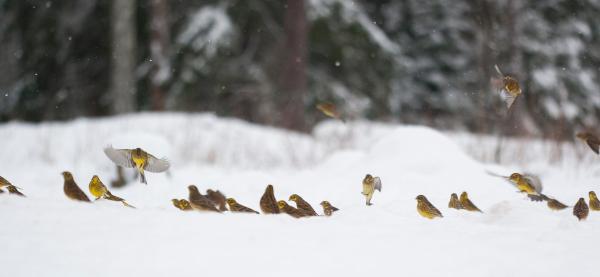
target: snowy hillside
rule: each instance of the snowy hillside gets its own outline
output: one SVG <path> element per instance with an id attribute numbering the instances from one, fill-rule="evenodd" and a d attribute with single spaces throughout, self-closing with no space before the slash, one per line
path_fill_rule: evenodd
<path id="1" fill-rule="evenodd" d="M 0 258 L 3 276 L 154 276 L 179 275 L 216 276 L 466 276 L 569 276 L 596 272 L 596 245 L 600 244 L 600 213 L 591 213 L 587 221 L 578 222 L 569 209 L 558 212 L 551 211 L 544 204 L 531 202 L 503 180 L 486 174 L 487 169 L 504 175 L 521 169 L 479 163 L 463 151 L 466 143 L 477 139 L 463 135 L 446 135 L 425 127 L 377 124 L 365 122 L 327 122 L 317 126 L 312 135 L 303 135 L 205 114 L 143 114 L 119 117 L 37 125 L 14 123 L 0 125 L 0 175 L 22 188 L 27 198 L 0 194 Z M 107 185 L 115 176 L 114 167 L 101 150 L 109 144 L 115 147 L 141 147 L 173 163 L 169 174 L 148 174 L 148 186 L 135 182 L 122 189 L 112 189 L 113 193 L 126 199 L 138 209 L 128 209 L 116 203 L 101 200 L 89 205 L 70 201 L 63 195 L 61 171 L 70 169 L 78 183 L 87 193 L 87 185 L 93 174 L 98 174 Z M 268 183 L 274 184 L 276 198 L 286 200 L 293 193 L 299 194 L 321 212 L 318 202 L 326 199 L 341 210 L 332 216 L 297 220 L 285 215 L 272 216 L 256 215 L 184 213 L 171 206 L 170 198 L 187 198 L 187 185 L 195 184 L 202 190 L 217 189 L 258 211 L 258 200 Z M 597 170 L 576 170 L 576 159 L 572 164 L 542 167 L 539 159 L 533 167 L 543 178 L 546 193 L 570 205 L 591 190 L 599 190 Z M 447 205 L 450 193 L 466 191 L 485 214 L 448 210 Z M 375 194 L 372 207 L 365 206 L 360 183 L 366 172 L 382 177 L 383 189 Z M 445 214 L 443 219 L 427 220 L 417 215 L 415 196 L 424 195 Z"/>

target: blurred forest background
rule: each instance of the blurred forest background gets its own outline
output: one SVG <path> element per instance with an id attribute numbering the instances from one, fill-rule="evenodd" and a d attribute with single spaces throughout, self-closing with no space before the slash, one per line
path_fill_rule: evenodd
<path id="1" fill-rule="evenodd" d="M 155 110 L 190 111 L 209 111 L 254 122 L 305 131 L 325 117 L 314 108 L 318 102 L 333 102 L 347 117 L 429 125 L 436 128 L 564 139 L 571 138 L 574 131 L 598 125 L 600 116 L 600 0 L 428 0 L 266 0 L 262 1 L 232 0 L 211 1 L 163 0 L 84 0 L 62 1 L 0 0 L 0 121 L 17 120 L 35 121 L 56 120 Z M 489 85 L 494 72 L 494 63 L 520 80 L 523 91 L 509 114 L 497 93 Z"/>

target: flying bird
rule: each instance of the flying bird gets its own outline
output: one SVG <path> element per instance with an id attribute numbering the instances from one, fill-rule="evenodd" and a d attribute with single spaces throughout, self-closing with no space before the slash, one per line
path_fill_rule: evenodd
<path id="1" fill-rule="evenodd" d="M 366 175 L 362 182 L 362 188 L 363 186 L 362 194 L 365 196 L 366 200 L 366 205 L 368 206 L 372 205 L 371 200 L 376 189 L 377 190 L 381 192 L 382 183 L 379 177 L 374 177 L 370 174 L 366 174 Z"/>
<path id="2" fill-rule="evenodd" d="M 493 78 L 493 83 L 497 90 L 498 89 L 501 97 L 505 103 L 508 109 L 510 109 L 517 97 L 522 93 L 521 88 L 518 81 L 513 77 L 509 75 L 505 75 L 502 73 L 497 65 L 494 66 L 499 76 L 498 78 Z"/>
<path id="3" fill-rule="evenodd" d="M 117 165 L 128 168 L 133 168 L 137 169 L 140 175 L 140 181 L 145 184 L 147 184 L 144 172 L 146 171 L 157 173 L 168 171 L 170 164 L 165 158 L 159 159 L 143 150 L 141 148 L 129 149 L 116 149 L 111 146 L 109 146 L 104 149 L 105 155 Z"/>

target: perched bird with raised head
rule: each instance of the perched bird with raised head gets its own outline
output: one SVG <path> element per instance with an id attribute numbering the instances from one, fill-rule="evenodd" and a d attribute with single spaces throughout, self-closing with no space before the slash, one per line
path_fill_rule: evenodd
<path id="1" fill-rule="evenodd" d="M 374 177 L 367 173 L 362 182 L 362 188 L 363 186 L 362 194 L 365 196 L 366 200 L 366 205 L 368 206 L 372 205 L 371 200 L 376 189 L 377 190 L 381 192 L 382 183 L 379 177 Z"/>
<path id="2" fill-rule="evenodd" d="M 188 201 L 184 199 L 172 199 L 171 201 L 175 207 L 183 211 L 188 211 L 193 210 L 193 209 Z"/>
<path id="3" fill-rule="evenodd" d="M 135 208 L 135 207 L 127 203 L 126 200 L 120 197 L 113 195 L 102 182 L 97 175 L 94 175 L 91 180 L 89 184 L 89 190 L 91 194 L 95 197 L 96 197 L 95 200 L 102 198 L 113 201 L 120 202 L 126 207 Z"/>
<path id="4" fill-rule="evenodd" d="M 345 123 L 345 121 L 342 117 L 341 113 L 337 110 L 336 106 L 332 103 L 327 102 L 323 102 L 316 105 L 316 108 L 320 111 L 325 115 L 332 118 L 340 120 Z"/>
<path id="5" fill-rule="evenodd" d="M 104 149 L 106 156 L 116 164 L 123 167 L 130 168 L 136 168 L 140 175 L 140 181 L 145 184 L 147 184 L 145 176 L 145 171 L 157 173 L 168 171 L 170 164 L 165 158 L 159 159 L 143 150 L 141 148 L 129 149 L 115 149 L 111 146 L 109 146 Z"/>
<path id="6" fill-rule="evenodd" d="M 467 192 L 462 192 L 460 196 L 460 202 L 462 206 L 465 210 L 472 211 L 482 212 L 468 197 L 468 196 Z"/>
<path id="7" fill-rule="evenodd" d="M 291 201 L 296 203 L 296 208 L 303 212 L 305 215 L 310 216 L 319 216 L 316 212 L 308 202 L 303 199 L 303 198 L 296 194 L 293 194 L 290 196 L 288 201 Z"/>
<path id="8" fill-rule="evenodd" d="M 295 218 L 299 218 L 307 216 L 306 215 L 306 214 L 300 210 L 293 207 L 287 204 L 287 202 L 281 200 L 277 202 L 279 210 L 282 212 L 287 214 Z"/>
<path id="9" fill-rule="evenodd" d="M 192 208 L 196 210 L 203 211 L 221 212 L 215 207 L 214 202 L 213 202 L 209 199 L 201 194 L 200 193 L 198 189 L 195 185 L 189 185 L 188 188 L 189 193 L 189 197 L 188 199 Z"/>
<path id="10" fill-rule="evenodd" d="M 417 210 L 420 215 L 426 218 L 431 219 L 435 218 L 436 217 L 443 217 L 442 213 L 428 201 L 426 197 L 422 195 L 418 195 L 416 198 L 417 202 Z"/>
<path id="11" fill-rule="evenodd" d="M 521 88 L 517 79 L 512 76 L 503 74 L 497 65 L 495 65 L 495 69 L 499 75 L 498 78 L 494 78 L 493 81 L 494 86 L 499 90 L 500 95 L 502 99 L 505 103 L 508 109 L 510 109 L 517 97 L 522 93 Z"/>
<path id="12" fill-rule="evenodd" d="M 589 208 L 593 211 L 600 211 L 600 201 L 594 191 L 590 191 L 589 194 Z"/>
<path id="13" fill-rule="evenodd" d="M 226 201 L 229 207 L 229 210 L 232 212 L 251 213 L 259 214 L 260 213 L 252 209 L 238 203 L 235 199 L 231 198 L 227 198 Z"/>
<path id="14" fill-rule="evenodd" d="M 458 210 L 463 209 L 463 207 L 460 202 L 456 193 L 452 193 L 450 199 L 448 206 L 450 208 L 456 209 Z"/>
<path id="15" fill-rule="evenodd" d="M 213 201 L 220 211 L 227 211 L 226 203 L 226 199 L 225 195 L 220 192 L 219 190 L 215 191 L 211 190 L 213 189 L 209 189 L 205 192 L 207 192 L 206 197 Z"/>
<path id="16" fill-rule="evenodd" d="M 15 194 L 19 196 L 25 197 L 25 195 L 19 191 L 17 187 L 13 185 L 10 185 L 6 187 L 10 195 L 11 194 Z"/>
<path id="17" fill-rule="evenodd" d="M 576 134 L 576 137 L 587 144 L 590 148 L 591 150 L 597 154 L 600 154 L 599 148 L 600 144 L 600 139 L 594 134 L 590 132 L 581 132 Z"/>
<path id="18" fill-rule="evenodd" d="M 330 216 L 334 213 L 333 212 L 340 210 L 339 209 L 333 206 L 327 201 L 323 201 L 319 204 L 323 207 L 323 211 L 326 216 Z"/>
<path id="19" fill-rule="evenodd" d="M 67 171 L 62 172 L 62 173 L 64 180 L 64 184 L 63 189 L 65 194 L 69 199 L 86 202 L 90 202 L 89 198 L 88 197 L 79 187 L 74 180 L 74 179 L 71 173 Z"/>
<path id="20" fill-rule="evenodd" d="M 278 207 L 278 203 L 274 195 L 274 191 L 273 187 L 270 183 L 266 188 L 260 200 L 260 207 L 263 213 L 266 214 L 276 214 L 280 213 L 280 211 Z"/>
<path id="21" fill-rule="evenodd" d="M 573 215 L 577 217 L 579 221 L 586 219 L 589 213 L 589 209 L 588 206 L 585 201 L 584 198 L 580 198 L 573 208 Z"/>
<path id="22" fill-rule="evenodd" d="M 547 206 L 552 210 L 557 211 L 562 210 L 568 208 L 568 206 L 555 199 L 551 198 L 547 198 Z"/>

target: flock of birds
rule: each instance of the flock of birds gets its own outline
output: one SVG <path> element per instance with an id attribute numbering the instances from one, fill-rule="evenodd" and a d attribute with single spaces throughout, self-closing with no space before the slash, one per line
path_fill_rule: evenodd
<path id="1" fill-rule="evenodd" d="M 224 194 L 217 190 L 208 189 L 205 195 L 201 194 L 195 185 L 188 185 L 189 199 L 172 199 L 172 204 L 177 208 L 183 211 L 200 211 L 221 213 L 225 211 L 260 214 L 253 209 L 239 203 L 233 198 L 226 198 Z M 145 175 L 145 171 L 158 173 L 167 171 L 171 165 L 165 158 L 159 159 L 140 148 L 130 149 L 115 149 L 110 146 L 103 150 L 107 157 L 119 167 L 136 169 L 139 174 L 141 183 L 148 184 Z M 266 188 L 260 200 L 260 208 L 263 214 L 275 214 L 284 213 L 296 218 L 315 216 L 319 215 L 310 204 L 297 194 L 291 195 L 288 200 L 295 203 L 296 207 L 290 206 L 285 200 L 276 200 L 273 186 L 269 184 Z M 504 178 L 515 186 L 519 192 L 524 193 L 533 201 L 546 201 L 549 208 L 553 210 L 562 210 L 570 207 L 542 193 L 542 185 L 540 179 L 536 176 L 524 173 L 513 173 L 509 177 L 487 172 L 492 175 Z M 495 66 L 498 76 L 491 81 L 497 89 L 509 110 L 514 102 L 521 93 L 521 89 L 517 80 L 513 77 L 502 73 L 499 68 Z M 135 208 L 124 199 L 111 193 L 98 176 L 94 175 L 89 184 L 89 191 L 95 200 L 103 199 L 120 202 L 127 207 Z M 580 220 L 586 219 L 590 211 L 600 211 L 600 202 L 594 191 L 589 191 L 589 206 L 582 196 L 573 207 L 573 215 Z M 69 199 L 87 202 L 91 202 L 87 195 L 78 186 L 70 172 L 66 171 L 62 173 L 64 180 L 64 193 Z M 370 206 L 375 191 L 381 192 L 382 183 L 379 177 L 366 174 L 362 182 L 362 193 L 366 200 L 366 205 Z M 467 192 L 462 192 L 459 198 L 455 192 L 451 194 L 448 208 L 476 212 L 482 212 L 469 198 Z M 442 213 L 423 195 L 416 196 L 418 214 L 429 219 L 439 218 L 443 217 Z M 591 132 L 581 132 L 575 136 L 586 143 L 594 153 L 599 154 L 600 139 Z M 333 103 L 320 103 L 315 107 L 325 115 L 346 122 L 342 116 Z M 25 196 L 19 189 L 0 175 L 0 193 L 4 193 L 3 187 L 11 194 Z M 326 201 L 322 201 L 323 215 L 330 216 L 338 209 Z"/>

